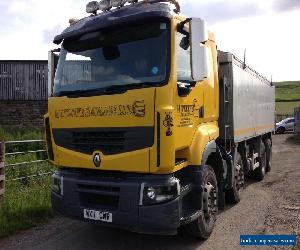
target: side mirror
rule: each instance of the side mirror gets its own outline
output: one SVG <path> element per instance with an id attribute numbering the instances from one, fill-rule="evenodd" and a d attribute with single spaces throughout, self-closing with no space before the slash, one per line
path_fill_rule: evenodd
<path id="1" fill-rule="evenodd" d="M 180 47 L 185 50 L 188 50 L 190 46 L 189 39 L 186 35 L 185 37 L 183 37 L 180 43 Z"/>
<path id="2" fill-rule="evenodd" d="M 202 19 L 198 18 L 191 18 L 190 23 L 190 40 L 191 54 L 190 59 L 191 57 L 191 63 L 192 79 L 195 81 L 199 81 L 203 80 L 209 76 L 208 57 L 208 50 L 205 46 L 201 45 L 208 40 L 208 32 L 206 26 L 206 24 Z"/>
<path id="3" fill-rule="evenodd" d="M 191 93 L 192 89 L 190 85 L 180 84 L 178 86 L 178 95 L 181 97 L 185 97 L 189 95 Z"/>
<path id="4" fill-rule="evenodd" d="M 60 55 L 56 54 L 60 52 L 60 49 L 55 49 L 57 50 L 52 50 L 48 52 L 48 97 L 50 97 L 52 96 L 54 83 L 55 74 L 58 62 L 59 56 Z"/>

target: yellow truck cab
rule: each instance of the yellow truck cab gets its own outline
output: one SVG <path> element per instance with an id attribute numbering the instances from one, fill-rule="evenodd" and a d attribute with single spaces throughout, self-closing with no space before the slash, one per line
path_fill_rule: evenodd
<path id="1" fill-rule="evenodd" d="M 271 135 L 274 129 L 274 86 L 229 53 L 217 51 L 214 35 L 206 29 L 205 22 L 199 18 L 187 18 L 180 14 L 180 5 L 175 1 L 150 1 L 103 0 L 87 4 L 87 12 L 92 15 L 80 20 L 73 20 L 70 26 L 53 40 L 56 45 L 62 44 L 60 49 L 49 52 L 49 97 L 48 112 L 45 116 L 45 124 L 49 161 L 58 168 L 53 176 L 52 203 L 54 210 L 68 217 L 142 233 L 174 235 L 180 226 L 185 226 L 192 235 L 202 238 L 208 238 L 214 227 L 217 211 L 223 207 L 225 199 L 238 203 L 246 174 L 261 179 L 271 166 Z M 258 119 L 256 112 L 264 112 Z M 245 76 L 252 80 L 245 82 Z"/>

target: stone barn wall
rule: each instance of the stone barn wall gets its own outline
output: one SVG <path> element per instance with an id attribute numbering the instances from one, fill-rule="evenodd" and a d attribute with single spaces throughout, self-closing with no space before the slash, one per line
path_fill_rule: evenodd
<path id="1" fill-rule="evenodd" d="M 47 112 L 47 101 L 0 101 L 0 126 L 5 127 L 23 128 L 30 127 L 36 127 L 43 126 L 43 117 Z"/>

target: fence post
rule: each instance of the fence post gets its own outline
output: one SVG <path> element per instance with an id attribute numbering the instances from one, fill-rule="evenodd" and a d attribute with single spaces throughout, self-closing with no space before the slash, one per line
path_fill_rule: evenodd
<path id="1" fill-rule="evenodd" d="M 4 196 L 5 184 L 5 143 L 0 141 L 0 199 Z"/>

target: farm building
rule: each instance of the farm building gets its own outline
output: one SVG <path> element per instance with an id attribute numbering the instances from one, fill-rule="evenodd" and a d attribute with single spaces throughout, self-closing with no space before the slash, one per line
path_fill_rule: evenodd
<path id="1" fill-rule="evenodd" d="M 48 77 L 48 71 L 47 60 L 43 61 L 0 61 L 0 126 L 28 127 L 33 126 L 39 126 L 43 124 L 43 116 L 47 110 L 48 86 L 47 87 Z"/>

